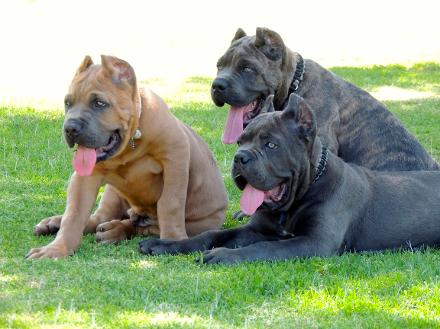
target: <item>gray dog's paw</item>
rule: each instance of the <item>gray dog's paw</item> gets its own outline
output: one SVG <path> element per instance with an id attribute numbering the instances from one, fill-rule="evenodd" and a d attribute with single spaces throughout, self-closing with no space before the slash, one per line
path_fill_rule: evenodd
<path id="1" fill-rule="evenodd" d="M 149 255 L 153 255 L 158 256 L 156 255 L 171 254 L 175 254 L 177 253 L 176 246 L 175 248 L 176 241 L 167 240 L 153 239 L 147 239 L 140 242 L 139 243 L 139 251 L 143 254 Z"/>
<path id="2" fill-rule="evenodd" d="M 236 264 L 244 261 L 240 255 L 237 249 L 231 249 L 222 247 L 220 248 L 216 248 L 209 250 L 203 252 L 202 259 L 198 262 L 206 264 Z"/>

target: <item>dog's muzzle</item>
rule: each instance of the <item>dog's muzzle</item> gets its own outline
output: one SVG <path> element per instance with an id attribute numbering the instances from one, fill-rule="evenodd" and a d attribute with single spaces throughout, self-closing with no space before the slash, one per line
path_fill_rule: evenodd
<path id="1" fill-rule="evenodd" d="M 230 86 L 229 81 L 223 78 L 216 78 L 213 82 L 211 88 L 211 95 L 213 100 L 216 105 L 217 106 L 221 107 L 222 106 L 226 103 L 225 98 L 225 94 L 229 88 Z"/>
<path id="2" fill-rule="evenodd" d="M 75 119 L 69 119 L 64 123 L 63 128 L 66 141 L 69 146 L 69 147 L 73 147 L 75 144 L 77 140 L 81 135 L 84 128 L 84 124 L 81 120 Z"/>
<path id="3" fill-rule="evenodd" d="M 235 154 L 234 159 L 234 163 L 239 165 L 243 167 L 244 166 L 251 162 L 253 160 L 253 156 L 251 152 L 246 150 L 240 150 Z"/>

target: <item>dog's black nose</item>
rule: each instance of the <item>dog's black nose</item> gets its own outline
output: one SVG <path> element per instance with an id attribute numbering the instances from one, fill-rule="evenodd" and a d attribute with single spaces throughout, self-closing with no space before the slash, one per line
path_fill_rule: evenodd
<path id="1" fill-rule="evenodd" d="M 241 164 L 245 164 L 249 163 L 252 159 L 252 156 L 250 152 L 248 151 L 238 151 L 235 156 L 234 158 L 234 162 L 240 162 Z"/>
<path id="2" fill-rule="evenodd" d="M 68 136 L 70 138 L 74 138 L 78 136 L 81 133 L 83 126 L 80 120 L 70 119 L 64 123 L 64 131 L 67 137 Z"/>
<path id="3" fill-rule="evenodd" d="M 222 92 L 228 88 L 229 86 L 229 84 L 227 80 L 222 78 L 217 78 L 213 81 L 212 86 L 212 90 L 214 91 L 218 91 Z"/>

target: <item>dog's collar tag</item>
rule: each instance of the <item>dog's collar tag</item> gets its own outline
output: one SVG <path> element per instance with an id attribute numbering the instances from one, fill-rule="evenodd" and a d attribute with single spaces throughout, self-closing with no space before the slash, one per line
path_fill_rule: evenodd
<path id="1" fill-rule="evenodd" d="M 136 129 L 136 130 L 132 138 L 132 139 L 136 140 L 141 138 L 142 134 L 140 130 L 138 129 Z"/>
<path id="2" fill-rule="evenodd" d="M 141 129 L 136 129 L 136 130 L 133 136 L 131 137 L 130 142 L 130 146 L 133 150 L 136 146 L 136 145 L 134 141 L 135 140 L 137 140 L 141 138 L 142 134 L 140 130 Z"/>
<path id="3" fill-rule="evenodd" d="M 312 184 L 319 180 L 319 179 L 323 174 L 326 168 L 327 162 L 328 150 L 326 147 L 322 147 L 321 156 L 317 167 L 316 168 L 315 172 L 316 170 L 315 176 L 312 182 Z"/>

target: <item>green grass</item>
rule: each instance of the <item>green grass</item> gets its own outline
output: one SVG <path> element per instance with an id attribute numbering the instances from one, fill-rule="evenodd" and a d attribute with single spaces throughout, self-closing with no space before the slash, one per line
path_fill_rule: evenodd
<path id="1" fill-rule="evenodd" d="M 86 236 L 77 254 L 64 260 L 25 261 L 24 256 L 30 248 L 47 244 L 53 237 L 36 237 L 32 235 L 33 226 L 42 218 L 62 212 L 64 208 L 66 183 L 71 171 L 71 154 L 61 138 L 62 110 L 45 111 L 8 107 L 0 110 L 0 328 L 9 328 L 268 328 L 440 328 L 440 250 L 348 254 L 338 257 L 245 264 L 234 266 L 201 266 L 194 263 L 195 255 L 184 256 L 144 257 L 137 253 L 137 245 L 141 237 L 116 245 L 96 245 L 92 236 Z M 370 91 L 389 86 L 431 93 L 429 97 L 406 101 L 394 100 L 385 102 L 436 158 L 440 160 L 440 65 L 431 63 L 422 63 L 409 68 L 397 65 L 367 68 L 333 68 L 334 72 Z M 222 145 L 219 140 L 227 111 L 215 108 L 209 99 L 209 77 L 193 77 L 186 81 L 176 95 L 166 98 L 176 116 L 193 127 L 209 144 L 216 156 L 223 173 L 230 199 L 226 226 L 231 227 L 241 224 L 231 218 L 231 213 L 238 208 L 239 194 L 229 176 L 229 168 L 235 147 Z"/>

